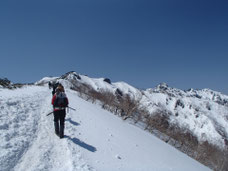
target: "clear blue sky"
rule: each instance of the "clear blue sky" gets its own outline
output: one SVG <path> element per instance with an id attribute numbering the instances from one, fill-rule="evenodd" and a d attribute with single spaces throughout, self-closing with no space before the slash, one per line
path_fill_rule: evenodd
<path id="1" fill-rule="evenodd" d="M 107 77 L 114 81 L 124 81 L 138 88 L 152 88 L 164 81 L 170 86 L 182 89 L 195 88 L 208 88 L 228 94 L 228 0 L 222 0 L 99 0 L 4 0 L 0 0 L 0 77 L 6 77 L 14 82 L 34 82 L 45 76 L 59 76 L 71 70 L 93 77 Z"/>

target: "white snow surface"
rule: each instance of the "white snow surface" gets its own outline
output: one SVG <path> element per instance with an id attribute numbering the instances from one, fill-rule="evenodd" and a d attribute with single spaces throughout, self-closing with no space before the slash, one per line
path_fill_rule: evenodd
<path id="1" fill-rule="evenodd" d="M 169 123 L 179 127 L 184 131 L 188 131 L 196 137 L 200 143 L 207 141 L 212 144 L 222 149 L 226 148 L 224 139 L 228 139 L 228 96 L 218 92 L 208 89 L 196 90 L 192 89 L 185 91 L 178 89 L 170 87 L 164 83 L 159 84 L 156 88 L 152 89 L 152 88 L 145 90 L 140 90 L 124 82 L 118 82 L 110 84 L 104 81 L 104 78 L 91 78 L 87 76 L 79 74 L 75 72 L 70 72 L 65 75 L 64 79 L 61 77 L 46 77 L 39 81 L 39 83 L 46 83 L 49 81 L 53 80 L 61 82 L 65 87 L 70 88 L 74 86 L 71 82 L 77 82 L 77 84 L 84 84 L 88 85 L 97 91 L 108 91 L 114 94 L 118 88 L 123 94 L 127 94 L 134 99 L 140 102 L 140 107 L 145 108 L 153 115 L 158 110 L 167 111 L 169 114 Z M 179 100 L 184 105 L 176 105 Z M 80 79 L 77 79 L 79 75 Z"/>
<path id="2" fill-rule="evenodd" d="M 1 141 L 0 148 L 0 171 L 39 171 L 43 170 L 54 171 L 90 171 L 94 170 L 103 171 L 114 171 L 118 170 L 131 171 L 145 171 L 152 170 L 165 171 L 170 170 L 181 171 L 186 170 L 203 171 L 210 170 L 206 167 L 145 131 L 124 121 L 120 118 L 107 111 L 103 110 L 99 105 L 92 104 L 78 97 L 76 92 L 66 89 L 66 93 L 69 99 L 70 106 L 77 109 L 76 111 L 71 110 L 67 113 L 65 125 L 65 135 L 64 139 L 60 139 L 54 134 L 53 115 L 45 116 L 52 110 L 51 101 L 51 91 L 47 86 L 43 87 L 35 86 L 28 86 L 23 88 L 14 90 L 0 89 L 0 137 Z"/>
<path id="3" fill-rule="evenodd" d="M 222 94 L 218 92 L 207 89 L 199 90 L 192 90 L 185 92 L 184 91 L 168 87 L 165 87 L 168 89 L 163 90 L 158 87 L 157 88 L 144 91 L 144 95 L 140 103 L 144 106 L 153 114 L 156 110 L 161 109 L 168 111 L 171 115 L 169 116 L 170 124 L 177 125 L 184 130 L 188 129 L 187 130 L 197 137 L 200 142 L 208 141 L 208 142 L 217 146 L 222 149 L 225 147 L 224 138 L 228 137 L 228 100 L 228 96 Z M 178 100 L 182 105 L 176 105 Z M 221 104 L 226 101 L 226 104 Z"/>

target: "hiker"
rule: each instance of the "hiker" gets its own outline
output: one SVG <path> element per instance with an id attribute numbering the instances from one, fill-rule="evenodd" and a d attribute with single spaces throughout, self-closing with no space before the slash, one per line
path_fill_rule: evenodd
<path id="1" fill-rule="evenodd" d="M 58 88 L 59 83 L 57 82 L 53 82 L 52 86 L 53 88 L 52 93 L 53 97 L 56 91 L 57 86 Z M 61 85 L 61 84 L 60 83 L 60 85 Z"/>
<path id="2" fill-rule="evenodd" d="M 56 91 L 52 99 L 52 103 L 54 110 L 54 123 L 55 131 L 56 135 L 63 139 L 64 136 L 64 127 L 66 112 L 66 107 L 68 107 L 68 99 L 65 93 L 64 88 L 61 84 L 59 84 L 55 91 Z"/>
<path id="3" fill-rule="evenodd" d="M 52 88 L 52 84 L 50 80 L 48 84 L 49 88 L 50 90 Z"/>

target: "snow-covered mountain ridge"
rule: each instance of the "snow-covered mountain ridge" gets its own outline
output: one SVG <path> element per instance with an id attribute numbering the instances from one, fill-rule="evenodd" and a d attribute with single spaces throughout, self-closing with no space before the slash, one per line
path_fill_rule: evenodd
<path id="1" fill-rule="evenodd" d="M 59 139 L 54 132 L 53 116 L 48 114 L 52 109 L 51 101 L 52 97 L 51 92 L 47 85 L 42 86 L 32 85 L 27 85 L 20 88 L 15 88 L 11 89 L 5 88 L 0 88 L 0 137 L 1 141 L 0 148 L 0 171 L 39 171 L 43 170 L 54 171 L 104 171 L 108 170 L 113 171 L 123 170 L 128 171 L 141 171 L 156 170 L 160 171 L 173 170 L 180 171 L 184 170 L 189 171 L 204 171 L 211 170 L 157 138 L 151 134 L 127 122 L 123 122 L 123 120 L 106 110 L 102 109 L 99 103 L 94 104 L 79 97 L 81 93 L 68 89 L 72 86 L 76 84 L 63 79 L 59 79 L 65 86 L 65 90 L 71 107 L 76 108 L 76 111 L 70 110 L 66 113 L 65 130 L 65 135 L 63 139 Z M 54 80 L 49 78 L 45 78 L 45 80 Z"/>
<path id="2" fill-rule="evenodd" d="M 146 108 L 152 116 L 157 110 L 165 110 L 169 115 L 169 122 L 172 124 L 177 125 L 184 130 L 188 130 L 194 134 L 200 142 L 207 141 L 221 148 L 226 148 L 225 142 L 228 137 L 228 96 L 218 92 L 208 89 L 196 90 L 192 89 L 185 91 L 178 89 L 169 87 L 167 84 L 163 83 L 154 88 L 150 88 L 145 90 L 140 90 L 124 82 L 120 82 L 114 83 L 104 81 L 104 78 L 90 78 L 90 77 L 78 74 L 75 72 L 70 72 L 60 77 L 49 78 L 47 77 L 37 82 L 36 84 L 47 83 L 50 81 L 57 81 L 62 82 L 65 86 L 69 87 L 74 87 L 75 84 L 83 84 L 88 85 L 97 91 L 108 91 L 114 93 L 119 92 L 130 95 L 133 98 L 140 101 L 140 106 Z"/>
<path id="3" fill-rule="evenodd" d="M 151 132 L 158 130 L 168 136 L 169 138 L 162 136 L 160 138 L 196 159 L 209 166 L 214 167 L 211 165 L 221 165 L 221 163 L 217 161 L 212 164 L 207 162 L 206 160 L 215 160 L 215 156 L 219 156 L 220 159 L 227 155 L 222 151 L 227 151 L 228 139 L 228 96 L 216 91 L 208 89 L 197 90 L 191 89 L 184 91 L 176 88 L 172 88 L 163 82 L 154 88 L 149 88 L 145 90 L 140 90 L 124 82 L 120 82 L 112 83 L 110 79 L 104 78 L 93 78 L 73 72 L 69 72 L 60 77 L 56 77 L 52 78 L 48 77 L 37 82 L 36 84 L 44 84 L 50 81 L 56 81 L 60 82 L 69 88 L 81 87 L 76 89 L 77 91 L 81 91 L 82 87 L 86 87 L 95 91 L 103 93 L 109 92 L 117 97 L 126 95 L 135 101 L 136 105 L 131 107 L 129 103 L 128 108 L 134 108 L 136 107 L 141 110 L 139 111 L 133 109 L 129 111 L 138 115 L 142 111 L 147 111 L 141 115 L 137 121 L 140 120 L 146 125 L 143 127 Z M 215 151 L 219 150 L 219 154 L 214 156 L 210 156 L 208 149 L 215 149 Z M 126 114 L 127 112 L 121 109 L 120 115 L 127 115 L 131 118 L 136 116 L 133 114 Z M 199 157 L 201 153 L 204 153 L 211 158 L 205 160 L 203 156 Z M 114 106 L 110 111 L 117 111 Z M 112 98 L 111 101 L 115 101 Z"/>
<path id="4" fill-rule="evenodd" d="M 184 91 L 177 89 L 168 87 L 167 85 L 159 85 L 154 89 L 149 89 L 143 92 L 146 96 L 143 102 L 152 113 L 159 108 L 159 109 L 164 108 L 163 109 L 167 110 L 170 115 L 169 118 L 171 123 L 176 124 L 182 128 L 190 130 L 194 135 L 198 138 L 199 142 L 207 141 L 222 148 L 225 148 L 225 143 L 228 137 L 228 126 L 227 128 L 228 120 L 228 96 L 222 94 L 218 92 L 207 89 L 199 90 L 194 90 Z"/>

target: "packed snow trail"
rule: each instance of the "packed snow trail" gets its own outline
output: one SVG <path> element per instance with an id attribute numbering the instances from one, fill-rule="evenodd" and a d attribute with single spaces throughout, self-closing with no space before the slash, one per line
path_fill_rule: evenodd
<path id="1" fill-rule="evenodd" d="M 47 95 L 43 96 L 45 92 L 43 88 L 37 87 L 31 87 L 15 90 L 6 90 L 4 89 L 0 91 L 0 103 L 1 107 L 0 112 L 0 132 L 1 132 L 0 136 L 1 142 L 0 147 L 1 151 L 0 156 L 0 162 L 1 166 L 0 170 L 11 170 L 19 161 L 23 155 L 27 150 L 37 135 L 38 125 L 40 118 L 40 109 L 46 96 Z"/>
<path id="2" fill-rule="evenodd" d="M 15 90 L 5 90 L 0 92 L 1 104 L 0 118 L 2 124 L 0 125 L 1 137 L 2 142 L 0 147 L 1 151 L 0 164 L 0 170 L 5 171 L 12 170 L 19 171 L 56 170 L 64 171 L 87 170 L 92 170 L 81 158 L 80 154 L 75 152 L 75 146 L 70 145 L 67 139 L 60 140 L 54 133 L 53 122 L 53 115 L 47 117 L 46 114 L 52 110 L 50 103 L 51 99 L 51 91 L 45 87 L 37 87 L 31 87 Z"/>
<path id="3" fill-rule="evenodd" d="M 76 92 L 65 89 L 68 96 L 70 106 L 77 109 L 76 111 L 69 110 L 66 117 L 65 128 L 65 139 L 60 139 L 54 134 L 53 115 L 46 116 L 52 109 L 50 102 L 51 100 L 51 91 L 46 87 L 41 87 L 34 86 L 15 90 L 10 90 L 0 89 L 0 136 L 1 140 L 0 149 L 0 171 L 37 171 L 41 170 L 62 171 L 84 171 L 93 170 L 104 171 L 108 170 L 111 171 L 122 170 L 126 171 L 171 170 L 179 171 L 186 170 L 203 171 L 209 169 L 175 149 L 169 145 L 161 141 L 149 133 L 130 124 L 121 120 L 121 119 L 109 112 L 104 110 L 98 105 L 90 103 L 78 97 Z"/>

